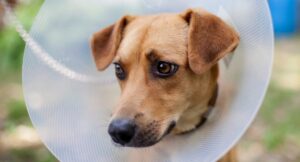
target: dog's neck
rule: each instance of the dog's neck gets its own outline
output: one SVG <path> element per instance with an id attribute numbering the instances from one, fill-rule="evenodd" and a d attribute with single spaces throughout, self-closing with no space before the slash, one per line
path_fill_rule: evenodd
<path id="1" fill-rule="evenodd" d="M 172 133 L 177 134 L 184 134 L 192 131 L 202 126 L 207 120 L 208 116 L 214 107 L 215 106 L 218 95 L 218 85 L 216 85 L 215 89 L 212 96 L 208 102 L 208 104 L 202 104 L 204 103 L 194 106 L 194 105 L 189 107 L 183 114 L 178 121 L 178 122 Z"/>

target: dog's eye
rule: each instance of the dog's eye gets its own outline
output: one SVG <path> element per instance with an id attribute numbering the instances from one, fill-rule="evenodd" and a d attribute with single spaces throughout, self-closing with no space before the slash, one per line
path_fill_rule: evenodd
<path id="1" fill-rule="evenodd" d="M 115 73 L 118 79 L 123 80 L 126 78 L 125 72 L 124 71 L 121 65 L 117 63 L 114 63 L 115 67 Z"/>
<path id="2" fill-rule="evenodd" d="M 159 77 L 164 78 L 169 77 L 173 75 L 177 72 L 178 68 L 178 65 L 171 63 L 162 61 L 158 61 L 156 65 L 153 70 L 155 75 Z"/>

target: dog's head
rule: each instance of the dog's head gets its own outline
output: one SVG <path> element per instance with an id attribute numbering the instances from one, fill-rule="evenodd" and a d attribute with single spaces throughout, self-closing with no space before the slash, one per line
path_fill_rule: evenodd
<path id="1" fill-rule="evenodd" d="M 114 24 L 94 34 L 91 43 L 92 52 L 98 69 L 102 71 L 106 69 L 112 62 L 115 66 L 116 76 L 118 78 L 122 93 L 120 99 L 115 108 L 108 131 L 114 141 L 124 146 L 141 147 L 150 146 L 156 143 L 166 135 L 173 130 L 177 132 L 187 131 L 193 128 L 199 122 L 201 114 L 206 111 L 208 102 L 211 97 L 216 84 L 218 73 L 216 65 L 218 60 L 235 49 L 238 44 L 239 40 L 237 33 L 219 18 L 205 11 L 188 10 L 180 14 L 164 14 L 148 16 L 126 16 L 122 18 Z M 185 128 L 185 124 L 190 125 Z"/>

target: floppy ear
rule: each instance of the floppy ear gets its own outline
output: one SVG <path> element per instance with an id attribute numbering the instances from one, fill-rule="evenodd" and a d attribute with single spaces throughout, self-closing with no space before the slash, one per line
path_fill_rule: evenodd
<path id="1" fill-rule="evenodd" d="M 111 63 L 115 56 L 118 48 L 121 42 L 123 32 L 126 26 L 133 17 L 129 16 L 123 16 L 119 21 L 112 25 L 103 29 L 98 32 L 94 33 L 91 40 L 91 48 L 94 60 L 98 69 L 98 70 L 103 70 L 107 68 Z"/>
<path id="2" fill-rule="evenodd" d="M 235 30 L 228 25 L 219 18 L 203 10 L 200 11 L 192 10 L 191 9 L 184 12 L 181 16 L 186 20 L 189 25 L 188 42 L 188 55 L 189 65 L 192 70 L 197 74 L 202 74 L 208 70 L 227 54 L 235 50 L 239 42 L 239 37 Z"/>

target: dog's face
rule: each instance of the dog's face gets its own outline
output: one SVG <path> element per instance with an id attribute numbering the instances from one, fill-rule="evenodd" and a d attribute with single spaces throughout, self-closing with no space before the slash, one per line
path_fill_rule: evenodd
<path id="1" fill-rule="evenodd" d="M 115 24 L 95 33 L 91 42 L 94 57 L 99 70 L 103 70 L 112 63 L 115 65 L 116 73 L 122 93 L 120 99 L 115 108 L 108 131 L 114 141 L 124 146 L 139 147 L 151 146 L 159 141 L 175 128 L 178 132 L 187 131 L 193 127 L 199 122 L 201 114 L 205 112 L 210 98 L 215 87 L 218 73 L 214 67 L 219 59 L 234 49 L 238 43 L 238 36 L 233 30 L 218 18 L 204 11 L 197 11 L 189 10 L 182 14 L 165 14 L 139 17 L 125 16 Z M 183 121 L 193 125 L 191 128 L 180 128 L 184 125 Z M 187 112 L 192 108 L 194 112 L 187 117 Z"/>

